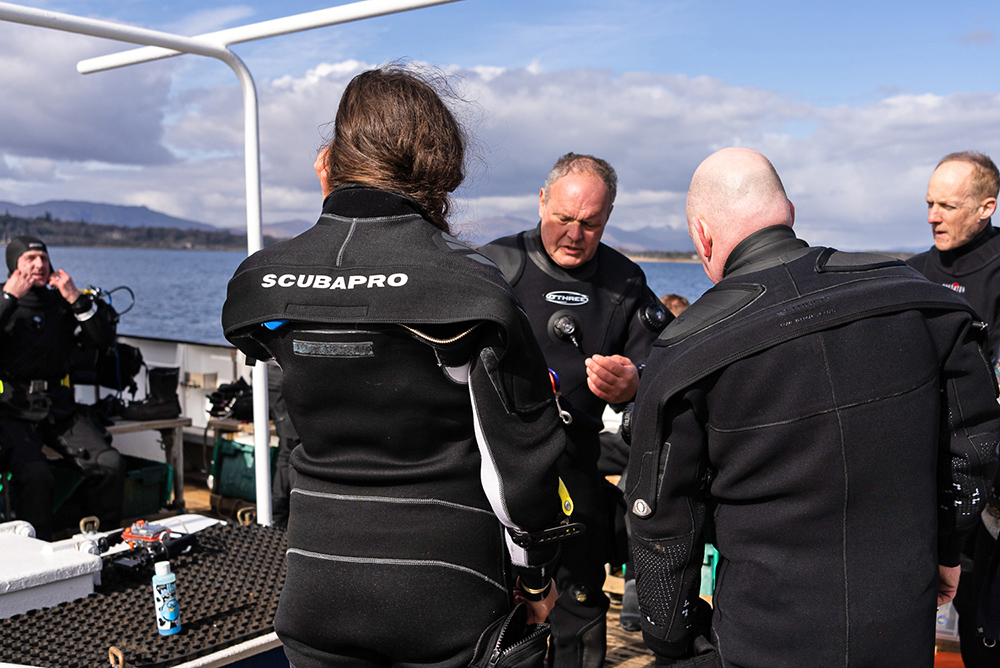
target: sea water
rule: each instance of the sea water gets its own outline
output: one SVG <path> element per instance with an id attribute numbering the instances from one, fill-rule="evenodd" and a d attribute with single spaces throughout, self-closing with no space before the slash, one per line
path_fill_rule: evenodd
<path id="1" fill-rule="evenodd" d="M 80 290 L 89 285 L 108 290 L 125 285 L 135 293 L 135 306 L 121 317 L 118 333 L 204 343 L 225 344 L 221 324 L 221 313 L 226 294 L 227 283 L 246 254 L 234 251 L 204 251 L 51 247 L 49 251 L 54 267 L 66 270 Z M 657 296 L 672 293 L 679 294 L 693 302 L 712 286 L 699 263 L 640 262 L 650 287 Z M 121 313 L 132 301 L 126 291 L 120 290 L 112 294 L 112 305 Z"/>
<path id="2" fill-rule="evenodd" d="M 121 286 L 129 287 L 135 295 L 135 307 L 121 315 L 119 334 L 145 336 L 202 343 L 226 343 L 222 333 L 221 318 L 227 283 L 246 254 L 233 251 L 195 251 L 147 249 L 49 248 L 53 267 L 66 270 L 80 290 L 89 285 L 108 290 Z M 131 298 L 126 290 L 112 293 L 112 305 L 121 313 L 130 306 Z"/>

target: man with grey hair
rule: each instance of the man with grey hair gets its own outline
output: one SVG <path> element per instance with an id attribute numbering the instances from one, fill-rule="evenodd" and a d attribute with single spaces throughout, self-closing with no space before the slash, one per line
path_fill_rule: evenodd
<path id="1" fill-rule="evenodd" d="M 1000 422 L 994 378 L 980 351 L 982 331 L 971 308 L 953 292 L 928 282 L 901 262 L 887 256 L 810 247 L 791 230 L 796 214 L 771 163 L 757 151 L 730 147 L 708 157 L 693 175 L 687 202 L 688 231 L 713 287 L 663 332 L 648 359 L 632 416 L 632 447 L 627 475 L 628 519 L 644 637 L 662 665 L 737 666 L 744 668 L 800 668 L 804 666 L 931 668 L 934 660 L 934 609 L 954 596 L 961 543 L 976 521 L 993 469 Z M 703 544 L 711 539 L 720 555 L 713 611 L 698 597 Z"/>
<path id="2" fill-rule="evenodd" d="M 991 224 L 991 216 L 996 211 L 1000 172 L 989 156 L 973 151 L 950 153 L 940 161 L 930 179 L 927 190 L 928 221 L 933 231 L 934 246 L 928 251 L 910 258 L 907 262 L 930 280 L 948 287 L 964 297 L 986 323 L 989 343 L 988 355 L 996 364 L 1000 339 L 1000 231 Z M 993 668 L 1000 665 L 1000 646 L 990 642 L 983 643 L 977 611 L 981 591 L 991 562 L 991 555 L 998 549 L 996 537 L 1000 524 L 1000 502 L 994 485 L 983 520 L 965 546 L 971 568 L 962 579 L 954 604 L 959 614 L 959 632 L 963 662 L 966 668 Z"/>
<path id="3" fill-rule="evenodd" d="M 647 285 L 640 267 L 601 241 L 617 192 L 617 178 L 613 167 L 595 156 L 567 153 L 556 162 L 539 193 L 539 225 L 533 230 L 496 240 L 478 250 L 498 264 L 519 297 L 548 364 L 558 377 L 566 424 L 567 449 L 558 469 L 573 502 L 572 518 L 587 525 L 587 533 L 564 543 L 561 564 L 555 579 L 560 596 L 548 619 L 552 626 L 552 645 L 548 661 L 557 668 L 599 668 L 606 652 L 606 617 L 609 601 L 602 590 L 611 544 L 609 537 L 611 520 L 597 467 L 603 412 L 608 404 L 622 406 L 633 398 L 639 381 L 638 367 L 645 359 L 655 338 L 671 317 Z"/>

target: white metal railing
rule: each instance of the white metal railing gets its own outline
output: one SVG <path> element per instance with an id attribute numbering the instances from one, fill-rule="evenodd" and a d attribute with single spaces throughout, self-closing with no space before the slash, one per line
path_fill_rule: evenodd
<path id="1" fill-rule="evenodd" d="M 365 19 L 424 7 L 455 2 L 459 0 L 365 0 L 353 3 L 200 35 L 192 39 L 225 46 L 322 27 Z M 180 51 L 155 46 L 151 46 L 83 60 L 76 66 L 79 72 L 84 74 L 181 55 Z"/>

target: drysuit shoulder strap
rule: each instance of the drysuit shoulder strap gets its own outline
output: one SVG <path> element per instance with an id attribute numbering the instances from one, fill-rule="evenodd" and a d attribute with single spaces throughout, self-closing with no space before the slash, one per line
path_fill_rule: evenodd
<path id="1" fill-rule="evenodd" d="M 633 415 L 632 458 L 641 468 L 637 475 L 629 474 L 630 490 L 626 490 L 630 500 L 641 497 L 649 514 L 655 510 L 655 471 L 656 453 L 664 440 L 661 414 L 671 398 L 700 380 L 744 358 L 791 340 L 870 317 L 912 310 L 935 311 L 964 311 L 979 320 L 966 301 L 949 290 L 928 282 L 900 262 L 880 256 L 861 258 L 823 248 L 821 254 L 809 253 L 798 268 L 787 265 L 723 281 L 706 295 L 717 307 L 704 309 L 695 324 L 671 323 L 658 338 L 647 361 Z M 693 305 L 678 320 L 685 318 Z"/>
<path id="2" fill-rule="evenodd" d="M 513 286 L 517 284 L 523 273 L 526 260 L 526 248 L 524 240 L 524 232 L 499 239 L 477 249 L 477 251 L 495 263 L 509 283 Z"/>

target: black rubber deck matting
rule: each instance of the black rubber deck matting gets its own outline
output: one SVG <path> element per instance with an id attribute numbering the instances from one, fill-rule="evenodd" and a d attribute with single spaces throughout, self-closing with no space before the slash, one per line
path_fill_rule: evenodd
<path id="1" fill-rule="evenodd" d="M 92 668 L 109 665 L 109 647 L 121 649 L 126 666 L 152 668 L 173 666 L 273 631 L 273 620 L 285 574 L 285 531 L 260 525 L 240 526 L 230 524 L 213 526 L 198 533 L 198 544 L 191 553 L 170 559 L 176 577 L 182 624 L 181 632 L 172 636 L 160 636 L 156 630 L 152 596 L 152 564 L 136 575 L 118 571 L 106 561 L 101 586 L 88 598 L 0 620 L 0 662 L 57 668 Z"/>

